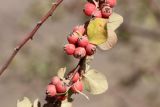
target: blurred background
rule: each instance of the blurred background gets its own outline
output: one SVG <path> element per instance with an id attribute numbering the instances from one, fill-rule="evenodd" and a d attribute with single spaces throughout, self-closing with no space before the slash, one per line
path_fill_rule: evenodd
<path id="1" fill-rule="evenodd" d="M 114 11 L 120 14 L 124 17 L 124 24 L 116 31 L 119 39 L 118 43 L 114 48 L 109 51 L 104 52 L 100 51 L 96 53 L 94 61 L 92 63 L 92 67 L 104 73 L 108 79 L 109 89 L 105 94 L 95 96 L 89 95 L 91 101 L 87 101 L 82 95 L 76 95 L 74 103 L 74 107 L 147 107 L 160 107 L 160 29 L 160 0 L 118 0 L 118 4 Z M 25 96 L 30 98 L 33 100 L 37 98 L 44 102 L 45 93 L 45 89 L 51 77 L 56 74 L 57 70 L 61 67 L 67 66 L 68 70 L 73 68 L 77 64 L 77 60 L 72 57 L 65 56 L 62 46 L 67 42 L 66 38 L 72 30 L 73 27 L 78 24 L 83 24 L 87 19 L 82 12 L 84 1 L 82 0 L 64 0 L 64 2 L 59 6 L 54 14 L 40 29 L 34 38 L 21 50 L 5 73 L 0 78 L 0 107 L 16 107 L 17 99 L 21 99 Z M 0 0 L 0 66 L 3 63 L 13 50 L 17 43 L 24 37 L 27 32 L 31 31 L 35 24 L 47 11 L 51 5 L 51 0 Z"/>

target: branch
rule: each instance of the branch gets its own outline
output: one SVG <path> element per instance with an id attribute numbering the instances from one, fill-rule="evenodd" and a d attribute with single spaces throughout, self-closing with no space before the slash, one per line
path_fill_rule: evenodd
<path id="1" fill-rule="evenodd" d="M 31 39 L 32 41 L 32 37 L 33 38 L 35 34 L 45 21 L 51 16 L 52 16 L 52 15 L 55 10 L 63 0 L 56 0 L 52 5 L 51 9 L 45 14 L 47 15 L 44 15 L 41 19 L 36 25 L 31 32 L 26 35 L 22 41 L 20 41 L 20 42 L 16 47 L 5 63 L 1 66 L 0 71 L 0 77 L 4 71 L 5 71 L 12 61 L 21 48 Z"/>

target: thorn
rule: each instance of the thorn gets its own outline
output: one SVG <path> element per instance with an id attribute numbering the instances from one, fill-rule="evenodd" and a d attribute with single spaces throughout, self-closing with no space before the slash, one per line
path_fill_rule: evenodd
<path id="1" fill-rule="evenodd" d="M 38 23 L 37 21 L 37 25 L 41 25 L 42 23 L 40 20 Z"/>
<path id="2" fill-rule="evenodd" d="M 13 49 L 15 50 L 13 51 L 18 51 L 19 49 L 19 47 L 17 47 Z"/>

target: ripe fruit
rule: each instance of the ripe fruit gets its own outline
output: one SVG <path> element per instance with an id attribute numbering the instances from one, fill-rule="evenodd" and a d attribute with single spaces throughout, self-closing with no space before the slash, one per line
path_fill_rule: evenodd
<path id="1" fill-rule="evenodd" d="M 89 54 L 89 56 L 94 54 L 96 51 L 96 46 L 92 44 L 88 44 L 86 47 L 86 52 L 88 56 Z"/>
<path id="2" fill-rule="evenodd" d="M 65 85 L 64 85 L 62 81 L 61 81 L 56 85 L 56 89 L 58 93 L 65 93 L 67 89 Z"/>
<path id="3" fill-rule="evenodd" d="M 79 37 L 77 33 L 75 32 L 73 32 L 69 37 L 68 35 L 68 39 L 67 37 L 69 43 L 72 44 L 76 44 L 77 40 L 78 42 L 78 37 Z"/>
<path id="4" fill-rule="evenodd" d="M 72 82 L 77 82 L 78 81 L 80 76 L 78 72 L 76 72 L 72 79 Z M 73 74 L 74 73 L 70 74 L 73 75 Z"/>
<path id="5" fill-rule="evenodd" d="M 83 85 L 81 81 L 77 81 L 76 84 L 75 82 L 71 88 L 71 90 L 75 93 L 79 92 L 78 91 L 82 92 L 83 90 Z"/>
<path id="6" fill-rule="evenodd" d="M 66 44 L 64 48 L 64 51 L 69 55 L 73 55 L 75 50 L 75 45 L 71 44 Z"/>
<path id="7" fill-rule="evenodd" d="M 77 58 L 81 59 L 82 58 L 86 55 L 86 51 L 85 48 L 81 47 L 77 47 L 79 48 L 76 48 L 74 53 L 74 57 Z"/>
<path id="8" fill-rule="evenodd" d="M 55 85 L 60 82 L 60 78 L 58 76 L 54 76 L 51 81 L 52 84 Z"/>
<path id="9" fill-rule="evenodd" d="M 94 4 L 87 2 L 85 5 L 84 9 L 84 13 L 88 16 L 91 16 L 94 10 L 95 11 L 96 10 L 96 6 Z"/>
<path id="10" fill-rule="evenodd" d="M 89 42 L 87 36 L 80 36 L 82 37 L 78 38 L 78 43 L 77 41 L 78 45 L 78 46 L 83 47 L 87 46 Z"/>
<path id="11" fill-rule="evenodd" d="M 112 13 L 112 8 L 108 6 L 103 6 L 101 10 L 102 16 L 104 18 L 108 18 Z"/>
<path id="12" fill-rule="evenodd" d="M 73 32 L 77 32 L 83 35 L 85 31 L 84 25 L 79 25 L 81 26 L 75 26 L 73 30 Z"/>
<path id="13" fill-rule="evenodd" d="M 116 4 L 117 1 L 115 0 L 107 0 L 106 3 L 110 5 L 109 6 L 113 8 Z"/>
<path id="14" fill-rule="evenodd" d="M 52 97 L 56 95 L 57 94 L 55 85 L 48 85 L 47 87 L 47 91 L 46 89 L 47 95 L 48 95 Z"/>
<path id="15" fill-rule="evenodd" d="M 102 16 L 102 14 L 100 10 L 95 10 L 94 12 L 93 10 L 92 16 L 96 17 L 97 18 L 101 18 Z"/>

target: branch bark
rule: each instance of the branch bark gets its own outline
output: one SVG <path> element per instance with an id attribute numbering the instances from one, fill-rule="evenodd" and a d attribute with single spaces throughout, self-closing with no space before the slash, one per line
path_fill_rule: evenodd
<path id="1" fill-rule="evenodd" d="M 3 72 L 7 69 L 10 64 L 21 48 L 30 40 L 32 40 L 32 39 L 35 35 L 35 34 L 45 21 L 51 16 L 52 16 L 52 15 L 56 8 L 60 5 L 63 0 L 56 0 L 52 5 L 51 9 L 47 12 L 35 26 L 31 32 L 26 35 L 22 41 L 20 41 L 20 42 L 16 47 L 12 53 L 8 58 L 5 63 L 1 66 L 0 71 L 0 76 L 1 76 Z"/>

